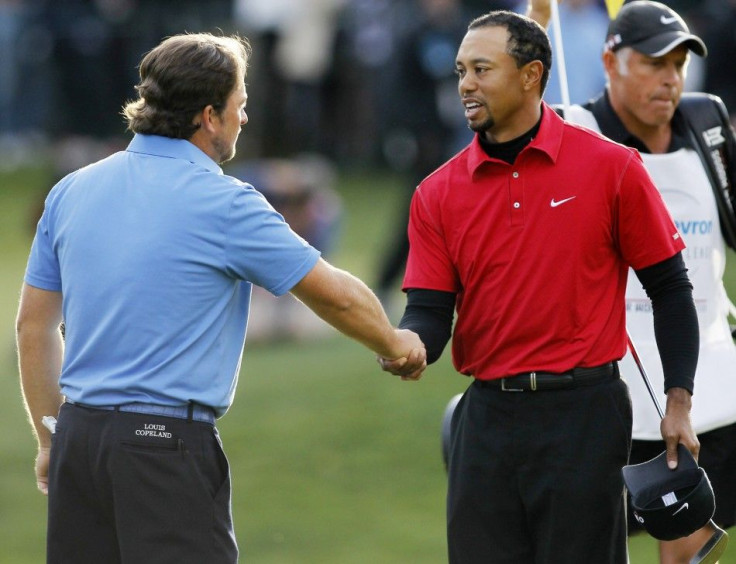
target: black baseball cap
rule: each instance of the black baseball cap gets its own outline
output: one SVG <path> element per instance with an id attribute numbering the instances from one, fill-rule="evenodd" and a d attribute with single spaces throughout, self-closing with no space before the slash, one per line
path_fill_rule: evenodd
<path id="1" fill-rule="evenodd" d="M 622 470 L 623 478 L 630 495 L 635 519 L 645 528 L 650 535 L 659 540 L 672 540 L 690 535 L 707 524 L 715 512 L 715 499 L 711 484 L 704 470 L 700 468 L 690 452 L 681 443 L 678 447 L 678 466 L 674 471 L 667 466 L 666 452 L 644 463 L 625 466 Z"/>
<path id="2" fill-rule="evenodd" d="M 649 56 L 656 57 L 664 55 L 681 44 L 686 44 L 689 49 L 701 57 L 707 56 L 707 49 L 703 41 L 695 35 L 691 34 L 687 25 L 677 13 L 667 6 L 658 2 L 646 0 L 636 0 L 623 5 L 616 18 L 611 21 L 608 28 L 606 43 L 606 48 L 615 51 L 623 47 L 628 46 L 639 52 Z"/>

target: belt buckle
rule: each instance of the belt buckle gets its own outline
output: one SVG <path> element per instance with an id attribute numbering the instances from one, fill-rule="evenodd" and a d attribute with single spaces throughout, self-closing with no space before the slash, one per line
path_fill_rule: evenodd
<path id="1" fill-rule="evenodd" d="M 523 392 L 526 391 L 522 388 L 514 388 L 506 387 L 506 378 L 502 378 L 504 379 L 501 379 L 501 390 L 505 392 Z"/>
<path id="2" fill-rule="evenodd" d="M 521 392 L 528 391 L 523 388 L 515 388 L 506 386 L 506 377 L 501 380 L 501 390 L 505 392 Z M 536 372 L 529 372 L 530 386 L 529 391 L 536 391 L 537 387 Z"/>

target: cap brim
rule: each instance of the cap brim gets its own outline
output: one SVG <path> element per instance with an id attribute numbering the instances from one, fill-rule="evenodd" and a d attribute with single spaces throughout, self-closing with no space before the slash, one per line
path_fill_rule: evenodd
<path id="1" fill-rule="evenodd" d="M 678 444 L 678 465 L 676 470 L 672 470 L 667 466 L 666 451 L 651 460 L 640 464 L 623 466 L 622 472 L 624 481 L 632 497 L 638 497 L 640 493 L 647 491 L 660 484 L 665 484 L 676 479 L 677 474 L 689 470 L 698 469 L 698 464 L 684 445 Z"/>
<path id="2" fill-rule="evenodd" d="M 631 45 L 630 46 L 637 51 L 652 57 L 659 57 L 668 53 L 681 44 L 686 44 L 687 47 L 696 54 L 702 57 L 707 57 L 707 49 L 703 41 L 697 36 L 680 31 L 672 31 L 672 32 L 661 34 Z"/>

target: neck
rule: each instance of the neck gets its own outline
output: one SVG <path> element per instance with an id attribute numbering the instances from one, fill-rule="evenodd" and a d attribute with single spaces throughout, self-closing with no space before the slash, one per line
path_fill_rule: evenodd
<path id="1" fill-rule="evenodd" d="M 540 120 L 542 111 L 541 100 L 537 100 L 536 104 L 528 104 L 512 116 L 504 123 L 497 123 L 490 129 L 485 132 L 485 139 L 490 143 L 502 143 L 516 139 L 524 134 L 534 127 Z"/>
<path id="2" fill-rule="evenodd" d="M 197 147 L 214 161 L 219 164 L 218 160 L 219 156 L 215 150 L 210 138 L 203 132 L 201 126 L 188 140 Z"/>
<path id="3" fill-rule="evenodd" d="M 651 125 L 643 122 L 619 103 L 614 96 L 610 96 L 611 104 L 615 112 L 628 132 L 642 141 L 649 151 L 653 154 L 660 154 L 667 153 L 672 139 L 672 134 L 671 121 L 668 120 L 664 123 Z"/>
<path id="4" fill-rule="evenodd" d="M 624 119 L 621 120 L 628 131 L 642 141 L 652 154 L 663 154 L 668 152 L 672 137 L 672 131 L 670 121 L 663 125 L 653 126 L 640 125 L 636 123 L 631 123 Z"/>

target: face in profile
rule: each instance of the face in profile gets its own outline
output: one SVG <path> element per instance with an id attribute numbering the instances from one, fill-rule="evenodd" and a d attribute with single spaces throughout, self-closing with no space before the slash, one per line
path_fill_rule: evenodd
<path id="1" fill-rule="evenodd" d="M 212 142 L 213 149 L 216 155 L 216 161 L 221 164 L 230 160 L 236 155 L 236 145 L 242 126 L 246 124 L 248 120 L 245 110 L 247 99 L 245 84 L 241 81 L 228 98 L 225 106 L 220 113 L 213 118 L 219 122 L 220 127 L 213 137 Z"/>

